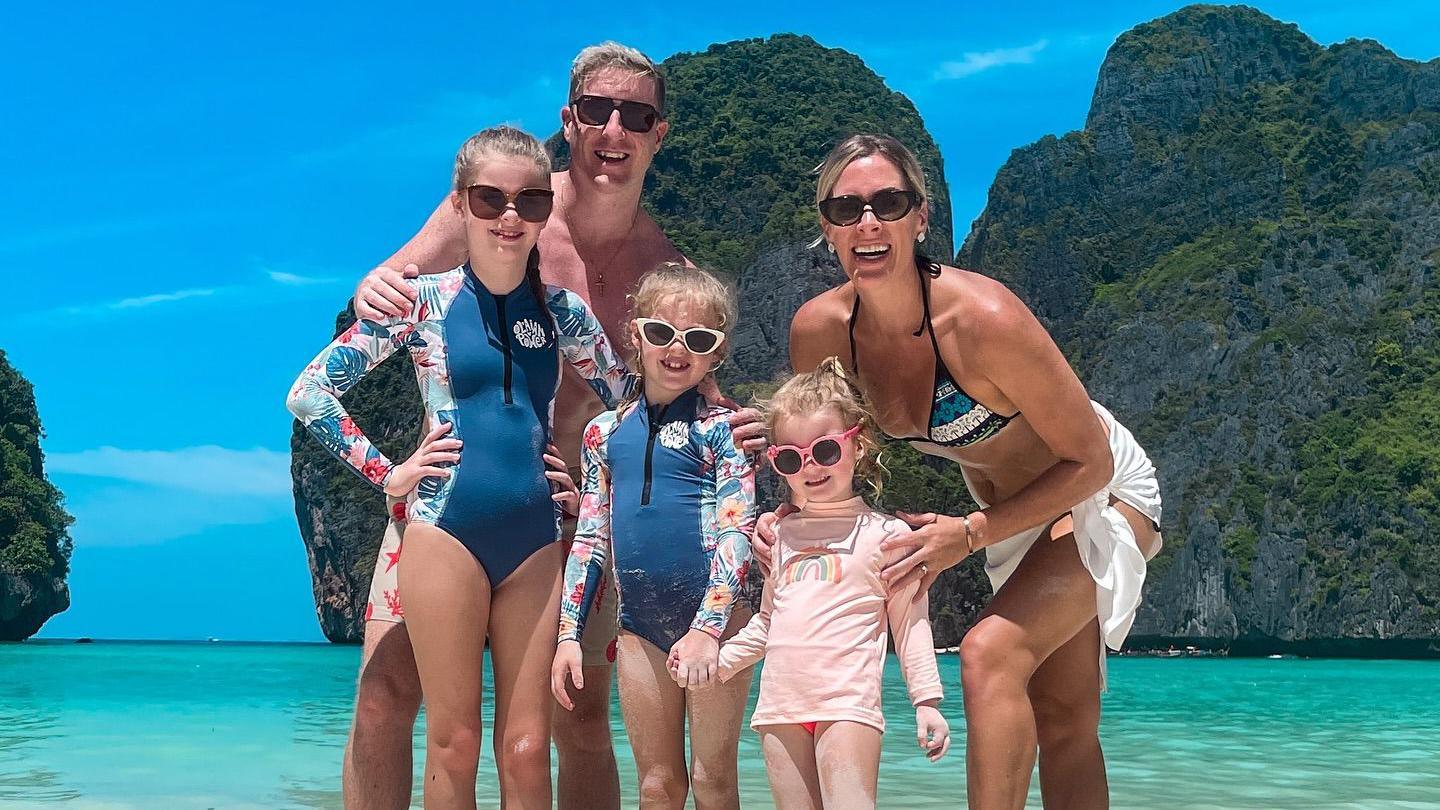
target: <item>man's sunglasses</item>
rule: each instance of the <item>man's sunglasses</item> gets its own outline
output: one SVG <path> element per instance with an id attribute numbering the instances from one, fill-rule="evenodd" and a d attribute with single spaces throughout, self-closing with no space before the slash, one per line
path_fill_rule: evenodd
<path id="1" fill-rule="evenodd" d="M 554 191 L 542 188 L 524 188 L 511 195 L 496 187 L 487 185 L 474 185 L 466 188 L 468 203 L 472 215 L 483 220 L 494 220 L 502 216 L 507 208 L 513 205 L 518 216 L 523 220 L 534 223 L 546 222 L 552 210 Z"/>
<path id="2" fill-rule="evenodd" d="M 854 438 L 862 428 L 858 423 L 843 433 L 820 436 L 804 448 L 794 445 L 786 445 L 772 446 L 767 449 L 767 454 L 774 469 L 782 475 L 794 475 L 800 472 L 807 459 L 813 459 L 815 463 L 823 467 L 832 466 L 840 461 L 843 455 L 842 442 Z"/>
<path id="3" fill-rule="evenodd" d="M 919 195 L 912 191 L 896 189 L 884 189 L 867 199 L 854 195 L 831 197 L 819 202 L 818 207 L 823 217 L 835 226 L 849 226 L 859 222 L 866 210 L 871 210 L 880 221 L 894 221 L 903 218 L 919 203 Z"/>
<path id="4" fill-rule="evenodd" d="M 627 130 L 638 133 L 649 132 L 661 118 L 660 114 L 654 106 L 646 103 L 592 95 L 581 95 L 570 102 L 580 123 L 592 126 L 603 126 L 607 124 L 614 110 L 619 109 L 621 126 Z"/>
<path id="5" fill-rule="evenodd" d="M 708 355 L 717 349 L 724 341 L 726 334 L 717 330 L 701 327 L 695 327 L 681 331 L 664 320 L 641 318 L 637 320 L 640 333 L 645 343 L 657 349 L 665 349 L 678 339 L 689 352 L 698 355 Z"/>

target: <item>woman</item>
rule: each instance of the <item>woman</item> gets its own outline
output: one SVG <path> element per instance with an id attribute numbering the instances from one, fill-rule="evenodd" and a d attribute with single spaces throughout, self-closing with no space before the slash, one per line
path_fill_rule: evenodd
<path id="1" fill-rule="evenodd" d="M 451 206 L 463 223 L 470 261 L 456 270 L 412 280 L 414 304 L 404 316 L 360 321 L 338 337 L 300 374 L 287 405 L 319 441 L 387 495 L 407 498 L 407 525 L 399 569 L 406 618 L 427 710 L 426 807 L 474 808 L 481 728 L 482 657 L 488 635 L 495 678 L 494 749 L 505 807 L 550 807 L 549 724 L 551 705 L 547 676 L 554 651 L 562 560 L 557 516 L 547 478 L 566 487 L 568 475 L 544 471 L 544 457 L 561 355 L 612 406 L 635 386 L 592 314 L 576 294 L 540 283 L 537 241 L 551 210 L 550 163 L 539 141 L 517 129 L 497 126 L 471 137 L 457 155 Z M 406 348 L 414 361 L 425 410 L 427 435 L 415 455 L 401 465 L 390 464 L 346 414 L 337 398 L 390 354 Z"/>
<path id="2" fill-rule="evenodd" d="M 959 465 L 972 495 L 982 508 L 966 516 L 904 515 L 917 531 L 887 547 L 914 550 L 884 572 L 892 590 L 920 579 L 926 591 L 940 572 L 983 548 L 995 597 L 961 644 L 970 806 L 977 808 L 1023 808 L 1038 748 L 1041 761 L 1041 788 L 1047 807 L 1102 807 L 1109 802 L 1098 730 L 1106 644 L 1118 649 L 1134 617 L 1147 560 L 1160 549 L 1158 488 L 1153 467 L 1130 433 L 1089 396 L 1046 331 L 1018 298 L 992 278 L 932 263 L 919 252 L 929 220 L 923 172 L 912 153 L 892 137 L 856 135 L 836 146 L 820 169 L 816 199 L 824 238 L 849 280 L 802 305 L 792 324 L 790 347 L 793 369 L 807 372 L 831 354 L 848 359 L 886 434 Z M 757 557 L 767 555 L 775 515 L 762 517 Z"/>

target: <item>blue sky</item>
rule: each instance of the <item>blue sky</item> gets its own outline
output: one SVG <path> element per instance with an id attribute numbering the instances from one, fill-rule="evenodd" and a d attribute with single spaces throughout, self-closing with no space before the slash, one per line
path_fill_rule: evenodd
<path id="1" fill-rule="evenodd" d="M 628 23 L 608 9 L 589 12 L 537 4 L 491 16 L 484 5 L 437 6 L 427 13 L 401 13 L 393 3 L 259 9 L 247 3 L 80 5 L 56 13 L 37 3 L 9 9 L 0 38 L 0 97 L 7 107 L 0 138 L 6 176 L 0 202 L 0 257 L 9 314 L 0 321 L 0 346 L 36 387 L 50 472 L 76 517 L 71 609 L 44 627 L 46 637 L 318 640 L 306 560 L 294 521 L 288 474 L 289 419 L 281 400 L 294 375 L 321 345 L 354 280 L 408 238 L 444 191 L 455 146 L 475 129 L 505 120 L 544 135 L 555 129 L 570 58 L 586 44 L 613 37 L 659 58 L 733 39 L 796 31 L 856 53 L 916 104 L 942 148 L 960 234 L 980 211 L 990 180 L 1013 148 L 1082 126 L 1100 62 L 1116 35 L 1182 4 L 966 3 L 945 10 L 832 3 L 725 6 L 636 5 Z M 1407 58 L 1440 56 L 1440 10 L 1432 3 L 1258 3 L 1325 44 L 1353 37 L 1373 37 Z"/>

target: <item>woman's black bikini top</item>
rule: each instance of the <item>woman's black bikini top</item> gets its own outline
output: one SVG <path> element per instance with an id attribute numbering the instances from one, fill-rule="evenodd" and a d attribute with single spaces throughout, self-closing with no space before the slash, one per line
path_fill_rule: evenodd
<path id="1" fill-rule="evenodd" d="M 964 447 L 981 441 L 997 433 L 1020 413 L 1006 416 L 995 413 L 976 401 L 960 388 L 946 366 L 940 352 L 931 320 L 927 276 L 938 276 L 939 269 L 917 257 L 917 266 L 920 270 L 920 277 L 924 322 L 914 334 L 918 336 L 921 330 L 929 332 L 935 363 L 933 395 L 929 419 L 928 436 L 889 437 L 912 442 L 924 442 L 947 447 Z M 860 309 L 860 299 L 857 293 L 848 324 L 852 367 L 859 373 L 854 337 L 855 323 Z"/>

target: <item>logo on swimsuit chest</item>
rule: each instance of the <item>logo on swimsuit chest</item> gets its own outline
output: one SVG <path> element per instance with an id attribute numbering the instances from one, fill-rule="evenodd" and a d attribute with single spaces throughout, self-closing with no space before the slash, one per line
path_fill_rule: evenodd
<path id="1" fill-rule="evenodd" d="M 688 443 L 690 424 L 680 421 L 666 423 L 659 431 L 658 438 L 662 446 L 671 449 L 680 449 Z"/>
<path id="2" fill-rule="evenodd" d="M 522 347 L 533 349 L 543 348 L 548 342 L 548 337 L 543 326 L 532 319 L 525 318 L 515 322 L 513 326 L 513 334 Z"/>

